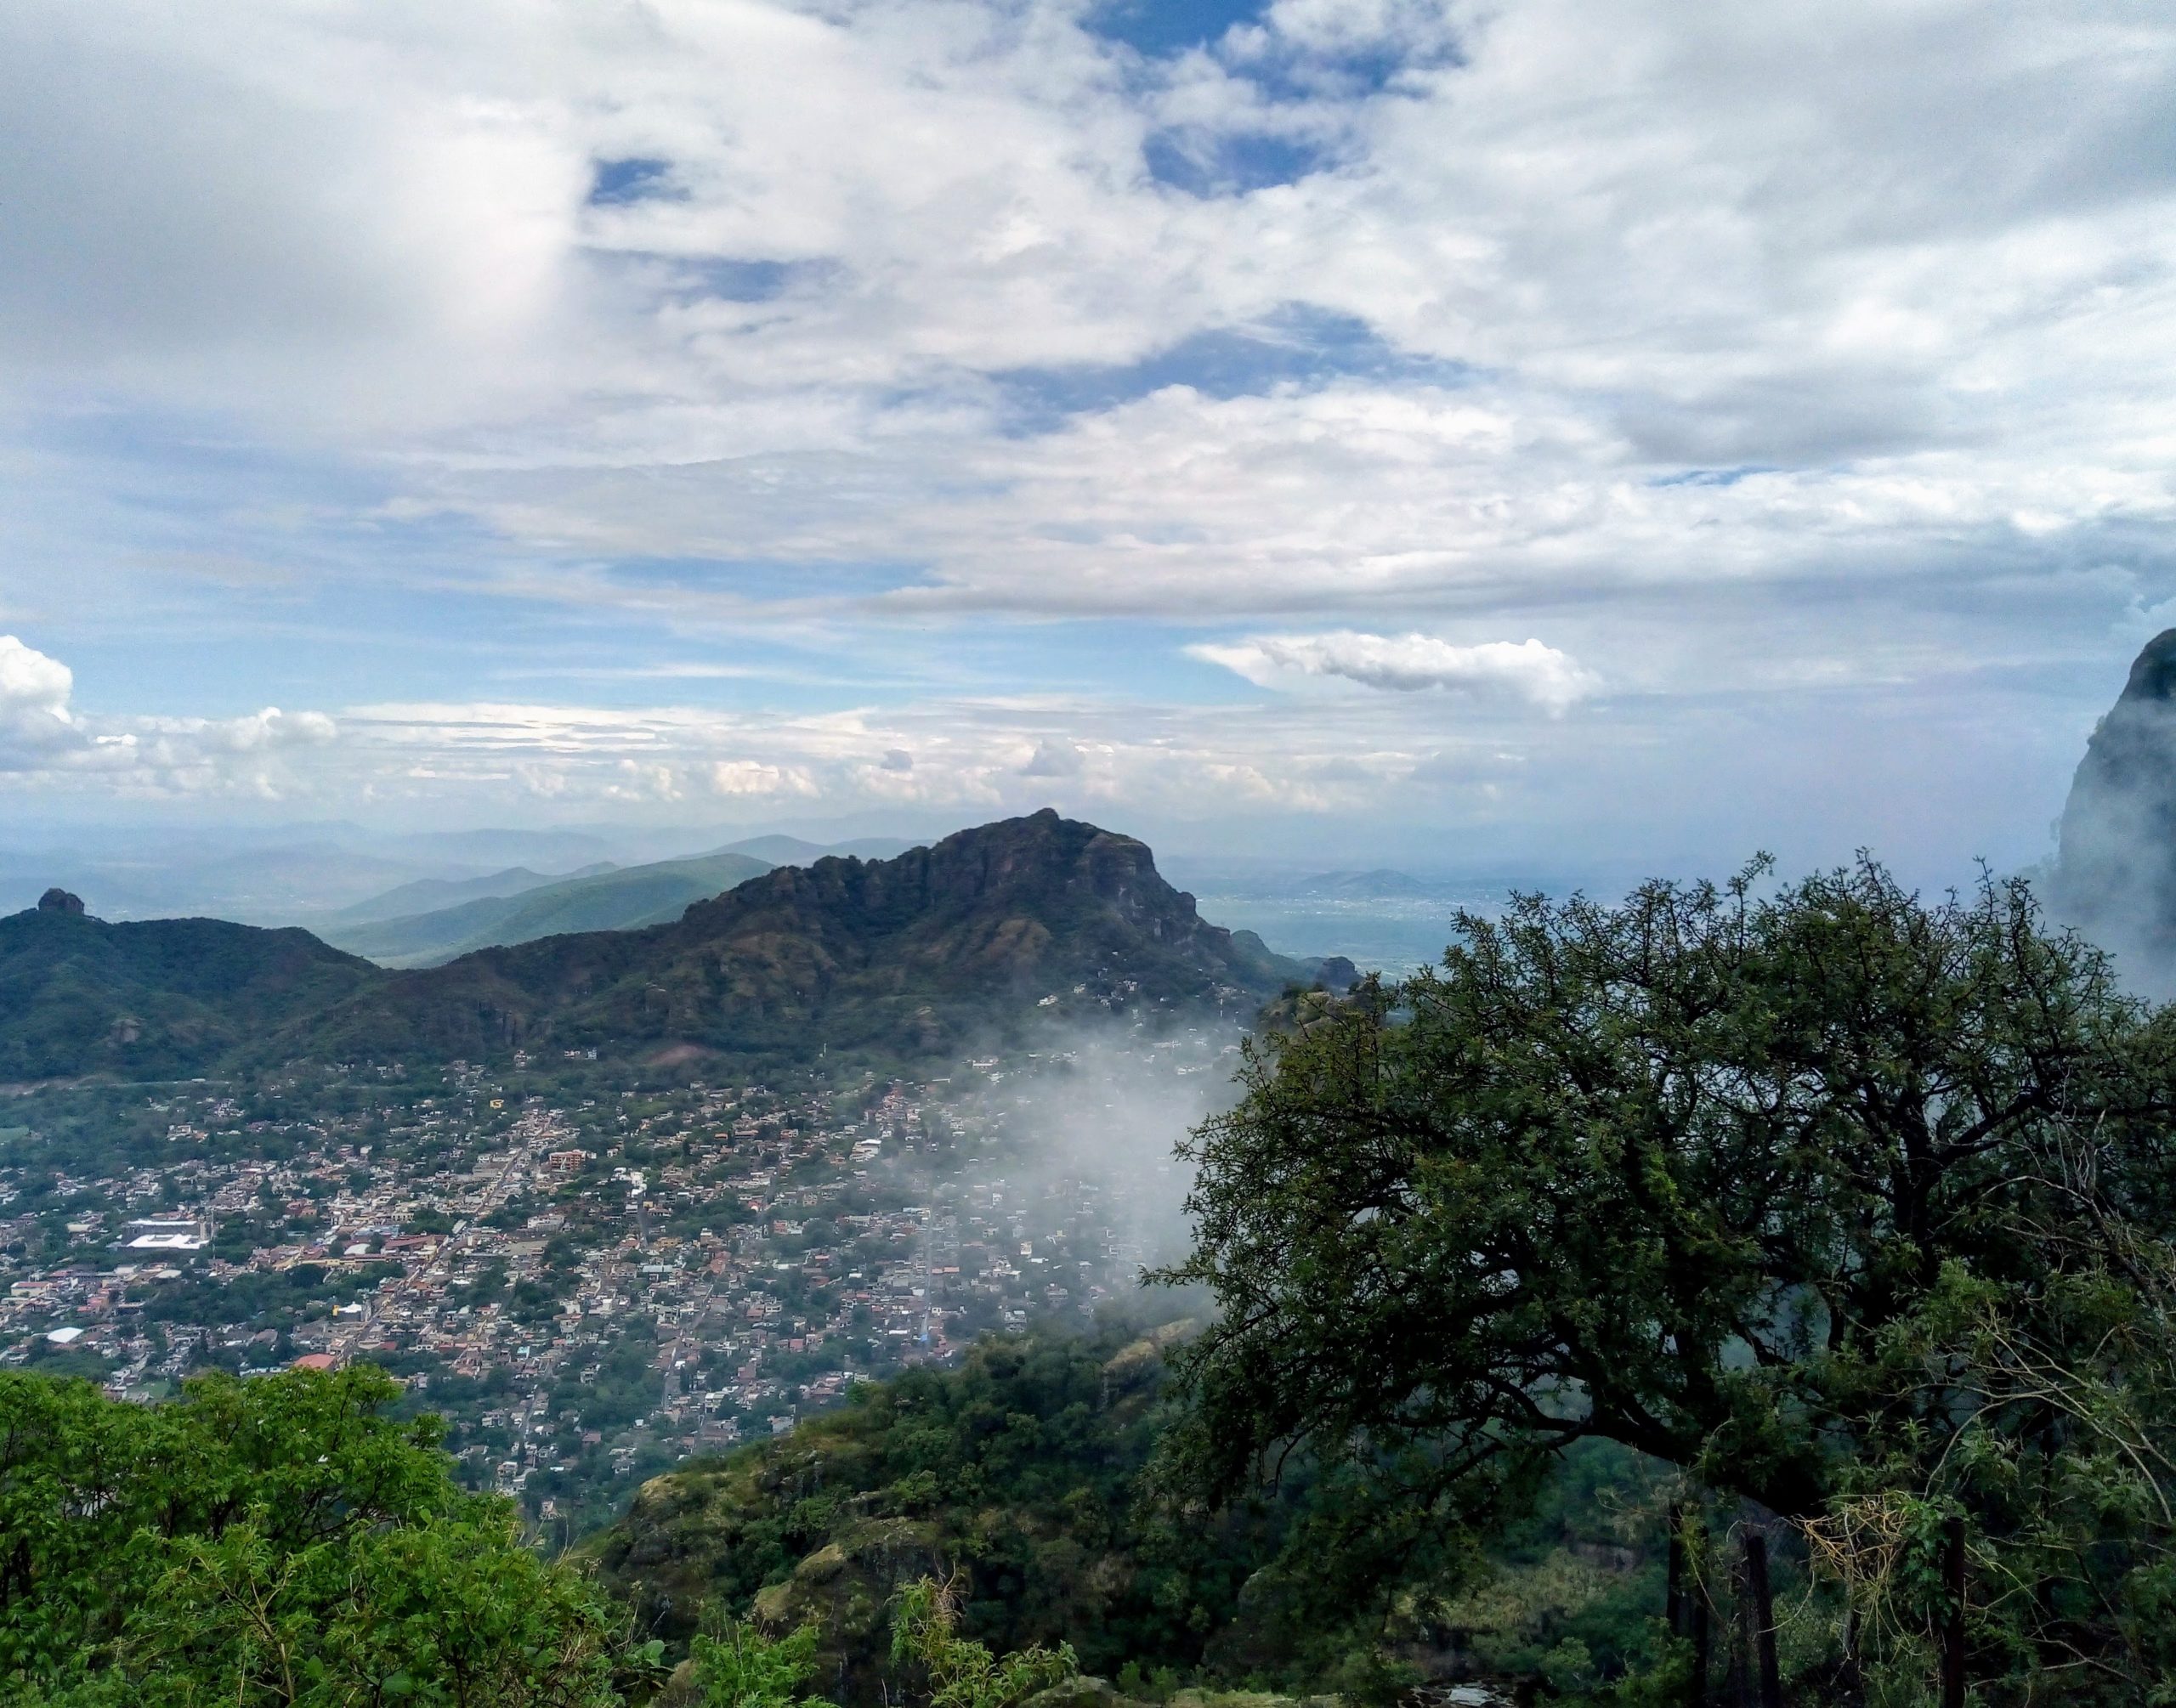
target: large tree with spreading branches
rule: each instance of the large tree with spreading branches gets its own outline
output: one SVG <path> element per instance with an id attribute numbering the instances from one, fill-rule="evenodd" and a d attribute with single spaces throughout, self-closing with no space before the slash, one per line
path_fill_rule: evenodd
<path id="1" fill-rule="evenodd" d="M 1867 862 L 1780 886 L 1761 862 L 1725 886 L 1649 883 L 1618 905 L 1520 896 L 1499 919 L 1463 914 L 1441 967 L 1334 1002 L 1316 998 L 1248 1057 L 1238 1106 L 1194 1134 L 1196 1253 L 1165 1278 L 1211 1288 L 1221 1309 L 1182 1362 L 1194 1414 L 1170 1443 L 1174 1466 L 1196 1491 L 1229 1497 L 1299 1452 L 1380 1497 L 1361 1529 L 1498 1518 L 1573 1442 L 1601 1437 L 1675 1469 L 1686 1484 L 1792 1522 L 1850 1595 L 1875 1598 L 1903 1649 L 1941 1609 L 1904 1601 L 1896 1561 L 1935 1515 L 1969 1513 L 1983 1562 L 1975 1643 L 2011 1649 L 2019 1668 L 2081 1666 L 2079 1677 L 2141 1677 L 2168 1573 L 2170 1360 L 2169 1130 L 2176 1116 L 2176 1031 L 2122 993 L 2095 950 L 2043 927 L 2026 886 L 2002 882 L 1930 902 Z"/>

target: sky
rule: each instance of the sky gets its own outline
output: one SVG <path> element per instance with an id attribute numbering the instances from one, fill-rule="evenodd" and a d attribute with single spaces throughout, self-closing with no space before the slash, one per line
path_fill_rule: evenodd
<path id="1" fill-rule="evenodd" d="M 1533 0 L 225 0 L 217 16 L 144 0 L 20 0 L 0 12 L 0 806 L 14 825 L 348 820 L 393 829 L 608 823 L 931 832 L 1050 805 L 1180 850 L 1440 868 L 1728 871 L 1758 847 L 1803 866 L 1867 848 L 1931 882 L 2041 858 L 2084 739 L 2143 641 L 2176 619 L 2176 14 L 2162 2 Z"/>

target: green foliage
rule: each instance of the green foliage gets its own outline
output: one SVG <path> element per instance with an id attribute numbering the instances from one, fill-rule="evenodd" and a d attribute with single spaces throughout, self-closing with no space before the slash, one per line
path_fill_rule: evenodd
<path id="1" fill-rule="evenodd" d="M 1545 1463 L 1581 1441 L 1610 1440 L 1798 1524 L 1825 1575 L 1806 1610 L 1840 1644 L 1846 1599 L 1859 1605 L 1866 1666 L 1924 1686 L 1935 1605 L 1918 1512 L 1963 1511 L 1976 1540 L 1973 1646 L 1983 1677 L 2066 1682 L 2067 1700 L 2127 1701 L 2164 1675 L 2172 1437 L 2169 1132 L 2176 1022 L 2124 999 L 2094 951 L 2042 930 L 2029 894 L 2009 885 L 1929 905 L 1865 863 L 1762 895 L 1759 867 L 1728 887 L 1646 885 L 1620 907 L 1522 897 L 1499 921 L 1465 916 L 1442 968 L 1320 1011 L 1249 1056 L 1241 1105 L 1196 1134 L 1198 1253 L 1168 1278 L 1213 1287 L 1224 1309 L 1182 1361 L 1195 1412 L 1165 1453 L 1178 1485 L 1225 1500 L 1297 1454 L 1352 1479 L 1352 1535 L 1387 1572 L 1408 1564 L 1380 1541 L 1402 1525 L 1492 1536 L 1532 1507 Z M 1568 1637 L 1537 1664 L 1565 1688 L 1595 1671 Z"/>
<path id="2" fill-rule="evenodd" d="M 899 1586 L 926 1574 L 962 1571 L 974 1589 L 962 1609 L 960 1634 L 1003 1651 L 1070 1640 L 1090 1670 L 1108 1677 L 1130 1660 L 1193 1673 L 1215 1651 L 1245 1644 L 1242 1671 L 1297 1665 L 1282 1609 L 1242 1604 L 1250 1584 L 1274 1553 L 1287 1513 L 1240 1512 L 1177 1522 L 1141 1480 L 1161 1425 L 1162 1362 L 1153 1343 L 1113 1334 L 1098 1340 L 1044 1338 L 978 1342 L 955 1371 L 920 1371 L 855 1389 L 854 1403 L 721 1461 L 684 1466 L 644 1485 L 623 1518 L 587 1547 L 653 1628 L 672 1638 L 689 1633 L 703 1603 L 750 1608 L 772 1629 L 819 1620 L 826 1664 L 843 1667 L 852 1700 L 873 1700 L 889 1639 L 887 1606 Z M 1352 1609 L 1332 1609 L 1331 1626 L 1341 1631 Z"/>
<path id="3" fill-rule="evenodd" d="M 927 1677 L 931 1708 L 1012 1708 L 1035 1692 L 1078 1675 L 1076 1654 L 1062 1641 L 1054 1650 L 1036 1645 L 998 1657 L 984 1644 L 957 1635 L 960 1606 L 955 1579 L 941 1581 L 926 1575 L 904 1587 L 898 1597 L 892 1626 L 892 1658 L 895 1666 L 920 1667 Z"/>
<path id="4" fill-rule="evenodd" d="M 629 1647 L 623 1618 L 581 1574 L 523 1547 L 510 1507 L 453 1485 L 430 1418 L 397 1424 L 381 1415 L 399 1390 L 379 1372 L 354 1369 L 335 1375 L 292 1373 L 243 1382 L 218 1375 L 192 1378 L 179 1401 L 147 1408 L 110 1403 L 88 1384 L 0 1374 L 0 1683 L 16 1694 L 86 1704 L 109 1700 L 153 1705 L 334 1705 L 360 1701 L 605 1708 L 652 1667 L 657 1654 Z"/>
<path id="5" fill-rule="evenodd" d="M 816 1624 L 806 1621 L 784 1637 L 771 1639 L 745 1621 L 727 1619 L 697 1634 L 690 1648 L 701 1708 L 832 1708 L 823 1698 L 800 1694 L 801 1688 L 818 1670 L 816 1654 L 819 1633 Z"/>

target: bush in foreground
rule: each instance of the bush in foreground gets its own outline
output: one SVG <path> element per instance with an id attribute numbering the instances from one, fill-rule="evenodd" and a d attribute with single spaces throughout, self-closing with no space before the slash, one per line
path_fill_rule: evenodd
<path id="1" fill-rule="evenodd" d="M 178 1401 L 148 1407 L 114 1404 L 88 1383 L 0 1373 L 0 1694 L 55 1708 L 213 1704 L 269 1708 L 354 1703 L 607 1708 L 654 1676 L 657 1645 L 634 1647 L 625 1616 L 585 1575 L 524 1547 L 510 1507 L 454 1485 L 433 1417 L 399 1424 L 382 1415 L 400 1390 L 382 1373 L 361 1368 L 332 1375 L 298 1372 L 243 1382 L 221 1375 L 192 1378 Z"/>

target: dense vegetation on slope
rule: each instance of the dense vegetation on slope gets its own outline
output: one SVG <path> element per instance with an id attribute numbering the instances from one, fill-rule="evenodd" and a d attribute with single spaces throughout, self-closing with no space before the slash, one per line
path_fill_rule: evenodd
<path id="1" fill-rule="evenodd" d="M 109 1072 L 125 1077 L 163 1078 L 197 1072 L 246 1043 L 379 981 L 379 970 L 298 929 L 269 930 L 211 919 L 170 919 L 113 924 L 68 911 L 33 909 L 0 919 L 0 1082 Z"/>
<path id="2" fill-rule="evenodd" d="M 110 1403 L 89 1384 L 0 1372 L 0 1694 L 8 1700 L 79 1708 L 164 1708 L 214 1702 L 295 1708 L 358 1703 L 609 1708 L 654 1673 L 655 1655 L 632 1644 L 626 1615 L 579 1572 L 546 1562 L 521 1545 L 509 1508 L 454 1486 L 430 1419 L 398 1426 L 380 1415 L 399 1388 L 374 1371 L 192 1380 L 183 1400 L 155 1408 Z"/>
<path id="3" fill-rule="evenodd" d="M 1588 1450 L 1551 1479 L 1527 1519 L 1491 1544 L 1485 1594 L 1475 1594 L 1476 1559 L 1402 1532 L 1404 1586 L 1432 1585 L 1425 1606 L 1368 1580 L 1336 1544 L 1346 1486 L 1300 1474 L 1278 1496 L 1212 1512 L 1174 1503 L 1150 1472 L 1168 1417 L 1162 1348 L 1177 1326 L 1144 1338 L 1038 1337 L 980 1342 L 955 1371 L 921 1372 L 858 1390 L 855 1402 L 773 1441 L 658 1477 L 586 1550 L 637 1606 L 644 1627 L 681 1639 L 710 1606 L 748 1610 L 773 1632 L 816 1623 L 822 1686 L 843 1703 L 881 1700 L 889 1609 L 898 1589 L 925 1575 L 960 1577 L 968 1633 L 1000 1649 L 1068 1642 L 1086 1669 L 1138 1694 L 1168 1694 L 1180 1681 L 1378 1690 L 1400 1676 L 1397 1645 L 1420 1640 L 1436 1669 L 1582 1683 L 1652 1656 L 1661 1590 L 1658 1553 L 1625 1545 L 1596 1488 L 1633 1493 L 1642 1473 L 1627 1454 Z"/>
<path id="4" fill-rule="evenodd" d="M 644 1486 L 627 1516 L 592 1545 L 609 1580 L 625 1587 L 657 1630 L 684 1637 L 706 1601 L 753 1609 L 773 1629 L 819 1620 L 829 1685 L 861 1700 L 875 1694 L 893 1590 L 925 1573 L 971 1575 L 970 1633 L 1004 1647 L 1068 1639 L 1090 1670 L 1114 1674 L 1128 1660 L 1191 1667 L 1230 1627 L 1239 1587 L 1265 1558 L 1266 1531 L 1240 1520 L 1186 1539 L 1161 1524 L 1139 1483 L 1155 1439 L 1162 1365 L 1152 1344 L 1043 1340 L 983 1342 L 955 1371 L 921 1371 L 858 1391 L 855 1403 L 762 1445 L 677 1470 Z"/>

